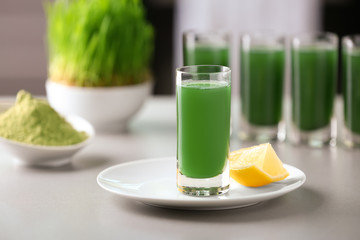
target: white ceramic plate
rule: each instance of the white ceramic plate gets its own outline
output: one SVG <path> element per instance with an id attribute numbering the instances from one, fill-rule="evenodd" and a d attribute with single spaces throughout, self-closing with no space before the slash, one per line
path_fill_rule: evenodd
<path id="1" fill-rule="evenodd" d="M 163 158 L 142 160 L 116 165 L 105 170 L 100 173 L 97 178 L 97 182 L 103 189 L 119 195 L 126 198 L 136 200 L 146 204 L 156 206 L 168 208 L 196 210 L 207 210 L 228 209 L 249 206 L 254 204 L 281 196 L 300 187 L 304 183 L 306 178 L 304 173 L 300 170 L 292 166 L 284 164 L 284 166 L 289 172 L 289 176 L 284 180 L 261 187 L 257 188 L 251 188 L 245 187 L 231 180 L 230 191 L 224 195 L 207 197 L 196 197 L 184 195 L 177 190 L 176 183 L 176 160 L 173 156 L 168 158 Z"/>

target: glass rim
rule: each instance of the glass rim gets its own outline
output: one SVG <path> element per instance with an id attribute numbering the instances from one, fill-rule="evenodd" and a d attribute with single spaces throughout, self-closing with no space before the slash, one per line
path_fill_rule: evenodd
<path id="1" fill-rule="evenodd" d="M 283 32 L 272 29 L 258 29 L 256 30 L 249 30 L 241 32 L 240 33 L 240 39 L 242 39 L 247 36 L 252 37 L 268 37 L 276 39 L 284 39 L 286 38 L 286 34 Z"/>
<path id="2" fill-rule="evenodd" d="M 357 34 L 352 34 L 346 35 L 342 37 L 342 45 L 345 46 L 347 47 L 345 48 L 354 48 L 359 49 L 360 47 L 360 33 L 355 33 Z"/>
<path id="3" fill-rule="evenodd" d="M 176 68 L 176 72 L 178 73 L 191 74 L 195 75 L 206 74 L 218 74 L 231 73 L 231 71 L 230 67 L 219 65 L 190 65 L 188 66 L 184 66 Z M 219 67 L 220 71 L 216 71 L 202 72 L 201 73 L 195 72 L 186 71 L 186 69 L 194 68 L 195 67 Z"/>
<path id="4" fill-rule="evenodd" d="M 353 34 L 348 34 L 343 36 L 342 39 L 348 38 L 351 39 L 356 38 L 360 38 L 360 33 L 355 33 Z"/>
<path id="5" fill-rule="evenodd" d="M 258 29 L 260 30 L 249 31 L 241 33 L 239 37 L 240 46 L 240 50 L 243 51 L 249 51 L 250 49 L 258 47 L 271 48 L 285 49 L 286 45 L 286 36 L 285 34 L 275 30 L 267 29 Z"/>
<path id="6" fill-rule="evenodd" d="M 324 36 L 328 38 L 333 40 L 337 40 L 338 39 L 338 35 L 337 34 L 333 32 L 323 31 L 309 31 L 307 32 L 302 32 L 296 33 L 289 35 L 289 37 L 291 40 L 298 39 L 311 38 Z"/>
<path id="7" fill-rule="evenodd" d="M 200 36 L 217 35 L 221 35 L 228 38 L 232 35 L 231 34 L 229 31 L 223 30 L 208 30 L 192 29 L 188 29 L 190 30 L 183 31 L 183 36 L 194 35 Z"/>

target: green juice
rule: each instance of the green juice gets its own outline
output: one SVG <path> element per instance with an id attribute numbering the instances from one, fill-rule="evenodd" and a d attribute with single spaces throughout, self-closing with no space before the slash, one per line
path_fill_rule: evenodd
<path id="1" fill-rule="evenodd" d="M 351 131 L 355 133 L 360 134 L 360 51 L 352 53 L 343 53 L 343 83 L 344 105 L 344 114 L 345 126 Z"/>
<path id="2" fill-rule="evenodd" d="M 184 64 L 185 66 L 196 65 L 215 65 L 228 66 L 229 68 L 229 48 L 224 46 L 216 46 L 198 45 L 193 48 L 184 48 L 183 52 L 184 58 Z"/>
<path id="3" fill-rule="evenodd" d="M 226 165 L 229 150 L 231 87 L 226 81 L 192 81 L 187 83 L 183 81 L 182 86 L 177 86 L 177 150 L 178 168 L 181 174 L 191 178 L 209 178 L 214 177 L 222 173 Z"/>
<path id="4" fill-rule="evenodd" d="M 254 48 L 248 51 L 241 51 L 241 77 L 240 86 L 242 113 L 244 119 L 249 123 L 253 125 L 264 126 L 276 126 L 280 121 L 282 117 L 282 103 L 284 80 L 285 56 L 285 50 L 281 48 L 275 49 L 277 48 Z"/>
<path id="5" fill-rule="evenodd" d="M 293 104 L 292 111 L 292 116 L 293 122 L 298 129 L 305 131 L 311 131 L 320 129 L 329 125 L 333 114 L 337 69 L 337 51 L 333 48 L 320 47 L 318 48 L 303 47 L 298 50 L 292 50 L 292 100 Z"/>

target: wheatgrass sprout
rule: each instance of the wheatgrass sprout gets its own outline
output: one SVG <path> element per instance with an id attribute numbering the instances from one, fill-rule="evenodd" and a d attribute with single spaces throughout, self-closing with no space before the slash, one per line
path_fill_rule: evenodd
<path id="1" fill-rule="evenodd" d="M 149 68 L 154 46 L 154 39 L 153 27 L 146 21 L 144 8 L 141 0 L 57 0 L 53 2 L 47 2 L 45 6 L 47 18 L 47 35 L 49 62 L 48 71 L 50 80 L 68 85 L 91 87 L 108 86 L 118 86 L 136 84 L 149 79 L 150 75 Z"/>

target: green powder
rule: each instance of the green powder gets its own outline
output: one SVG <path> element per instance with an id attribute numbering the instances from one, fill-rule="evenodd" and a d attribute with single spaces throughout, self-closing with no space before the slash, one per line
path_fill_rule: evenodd
<path id="1" fill-rule="evenodd" d="M 53 146 L 61 146 L 77 144 L 87 139 L 87 134 L 84 132 L 79 132 L 76 130 L 62 117 L 44 100 L 37 99 L 33 98 L 31 94 L 23 90 L 18 92 L 15 105 L 0 115 L 0 137 L 19 142 L 36 145 Z"/>

